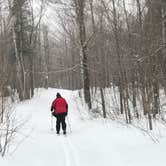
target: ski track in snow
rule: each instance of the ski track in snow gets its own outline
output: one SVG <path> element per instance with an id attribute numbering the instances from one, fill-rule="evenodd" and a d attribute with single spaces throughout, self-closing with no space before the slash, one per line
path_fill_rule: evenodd
<path id="1" fill-rule="evenodd" d="M 66 140 L 62 139 L 64 140 L 61 140 L 61 145 L 63 148 L 63 149 L 65 156 L 65 162 L 66 160 L 65 166 L 75 166 L 75 160 L 76 160 L 74 155 L 73 154 L 73 153 L 70 148 L 67 142 L 67 137 L 66 139 L 65 137 Z"/>
<path id="2" fill-rule="evenodd" d="M 68 155 L 69 153 L 71 157 L 69 158 L 73 158 L 73 161 L 71 166 L 80 166 L 79 155 L 78 157 L 78 152 L 74 145 L 71 141 L 69 137 L 69 135 L 64 142 L 65 142 L 64 145 L 67 145 L 65 147 L 68 152 Z"/>

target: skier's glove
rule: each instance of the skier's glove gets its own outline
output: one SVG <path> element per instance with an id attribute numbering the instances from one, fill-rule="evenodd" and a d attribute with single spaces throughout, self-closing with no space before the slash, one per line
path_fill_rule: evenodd
<path id="1" fill-rule="evenodd" d="M 52 106 L 51 108 L 51 112 L 53 112 L 54 108 Z"/>

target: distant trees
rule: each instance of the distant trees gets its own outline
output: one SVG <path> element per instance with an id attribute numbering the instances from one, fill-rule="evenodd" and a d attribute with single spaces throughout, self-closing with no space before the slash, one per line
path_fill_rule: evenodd
<path id="1" fill-rule="evenodd" d="M 69 58 L 73 60 L 70 62 L 72 66 L 77 65 L 81 54 L 82 60 L 81 65 L 70 71 L 71 73 L 80 72 L 82 71 L 84 76 L 83 87 L 85 91 L 90 87 L 91 93 L 87 95 L 84 93 L 86 103 L 92 102 L 92 109 L 93 105 L 94 88 L 100 87 L 101 97 L 101 102 L 104 118 L 108 112 L 104 88 L 118 87 L 119 91 L 118 104 L 119 112 L 125 115 L 126 123 L 131 123 L 134 117 L 139 118 L 144 115 L 148 117 L 149 127 L 152 130 L 152 119 L 156 117 L 160 112 L 160 92 L 163 88 L 165 89 L 165 21 L 165 12 L 166 6 L 165 1 L 148 0 L 144 1 L 136 0 L 129 3 L 125 0 L 115 1 L 117 0 L 102 0 L 98 1 L 92 0 L 81 1 L 77 0 L 73 0 L 66 3 L 62 1 L 56 2 L 62 5 L 63 13 L 63 24 L 61 24 L 64 31 L 67 48 L 71 52 L 64 59 Z M 77 83 L 72 85 L 72 89 L 77 88 L 80 81 L 77 82 L 78 78 L 78 75 L 72 74 L 72 81 Z M 64 69 L 70 61 L 65 61 L 68 63 L 64 64 Z M 140 103 L 142 106 L 142 112 L 140 109 Z M 72 47 L 73 43 L 78 43 Z"/>

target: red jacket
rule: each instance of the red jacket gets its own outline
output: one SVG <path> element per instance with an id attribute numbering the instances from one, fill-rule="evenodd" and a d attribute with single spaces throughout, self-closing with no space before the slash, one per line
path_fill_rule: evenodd
<path id="1" fill-rule="evenodd" d="M 68 108 L 68 105 L 65 99 L 61 97 L 59 98 L 57 98 L 53 101 L 52 106 L 54 109 L 54 114 L 66 113 Z"/>

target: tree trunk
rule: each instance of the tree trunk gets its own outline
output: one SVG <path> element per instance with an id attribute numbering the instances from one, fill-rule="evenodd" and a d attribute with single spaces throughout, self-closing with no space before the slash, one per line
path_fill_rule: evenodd
<path id="1" fill-rule="evenodd" d="M 121 59 L 120 46 L 120 42 L 118 30 L 118 26 L 117 15 L 115 4 L 115 0 L 112 0 L 113 10 L 113 17 L 114 23 L 113 21 L 114 27 L 114 32 L 116 47 L 116 52 L 118 60 L 119 70 L 118 74 L 119 78 L 119 85 L 120 101 L 120 111 L 122 115 L 123 113 L 124 106 L 123 103 L 123 97 L 124 99 L 123 90 L 123 77 L 122 66 Z"/>
<path id="2" fill-rule="evenodd" d="M 77 19 L 78 26 L 79 32 L 80 49 L 80 58 L 82 71 L 81 75 L 82 74 L 83 87 L 84 93 L 85 102 L 88 104 L 89 109 L 91 109 L 91 101 L 90 86 L 90 82 L 88 66 L 87 48 L 86 37 L 85 24 L 84 20 L 84 16 L 85 0 L 75 0 L 76 9 Z"/>
<path id="3" fill-rule="evenodd" d="M 100 89 L 102 103 L 103 117 L 104 118 L 106 118 L 106 114 L 105 101 L 104 97 L 103 88 L 101 86 Z"/>
<path id="4" fill-rule="evenodd" d="M 164 86 L 165 92 L 166 94 L 166 4 L 165 0 L 160 0 L 161 2 L 161 6 L 162 22 L 162 45 L 163 43 L 162 56 L 163 58 L 161 68 L 162 66 L 162 71 L 164 79 L 163 78 L 164 82 Z"/>

